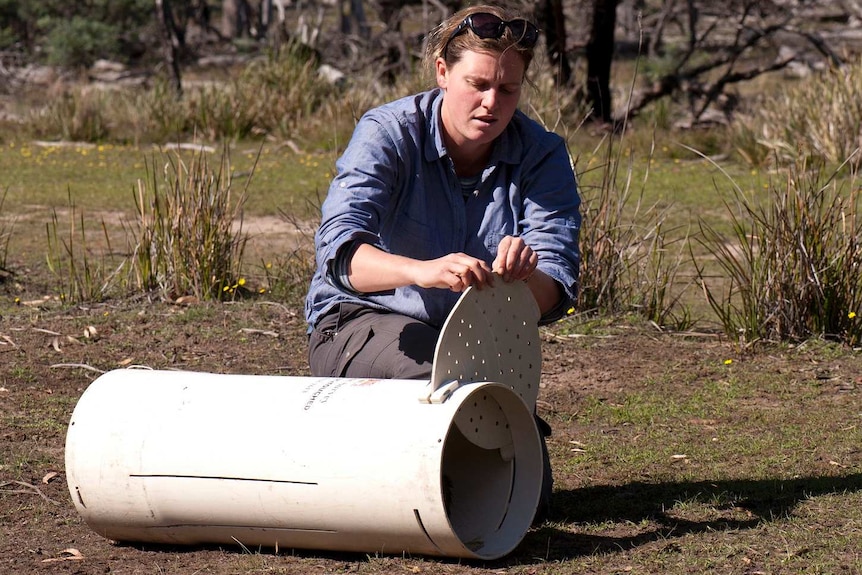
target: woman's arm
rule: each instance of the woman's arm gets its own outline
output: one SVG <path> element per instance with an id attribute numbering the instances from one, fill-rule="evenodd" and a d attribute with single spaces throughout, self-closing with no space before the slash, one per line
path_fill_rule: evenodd
<path id="1" fill-rule="evenodd" d="M 363 243 L 356 247 L 350 262 L 348 278 L 352 288 L 358 292 L 369 293 L 389 290 L 408 285 L 415 285 L 425 288 L 440 288 L 460 292 L 472 284 L 479 289 L 494 282 L 491 268 L 483 261 L 462 253 L 453 253 L 440 258 L 424 261 L 385 252 L 369 244 Z"/>

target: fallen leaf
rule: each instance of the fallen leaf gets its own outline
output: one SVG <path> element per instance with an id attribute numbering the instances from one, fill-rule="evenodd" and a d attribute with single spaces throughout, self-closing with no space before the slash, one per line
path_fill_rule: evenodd
<path id="1" fill-rule="evenodd" d="M 675 454 L 671 456 L 671 459 L 678 460 L 683 460 L 688 458 L 689 457 L 685 454 Z"/>
<path id="2" fill-rule="evenodd" d="M 126 358 L 117 363 L 120 366 L 126 366 L 132 363 L 133 362 L 133 358 Z"/>
<path id="3" fill-rule="evenodd" d="M 199 299 L 195 296 L 190 295 L 186 296 L 180 296 L 173 302 L 177 305 L 191 305 L 195 304 L 199 302 Z"/>
<path id="4" fill-rule="evenodd" d="M 58 472 L 52 471 L 43 476 L 42 481 L 43 484 L 48 484 L 48 483 L 59 475 Z"/>
<path id="5" fill-rule="evenodd" d="M 66 561 L 75 560 L 83 560 L 84 558 L 80 551 L 74 548 L 68 548 L 61 551 L 61 557 L 51 558 L 42 560 L 42 563 L 46 563 Z"/>
<path id="6" fill-rule="evenodd" d="M 61 353 L 62 351 L 59 344 L 59 338 L 55 336 L 52 340 L 51 345 L 56 352 L 60 352 Z"/>
<path id="7" fill-rule="evenodd" d="M 279 336 L 278 332 L 273 331 L 269 330 L 265 330 L 250 328 L 242 328 L 237 332 L 240 333 L 259 334 L 268 336 L 278 338 Z"/>

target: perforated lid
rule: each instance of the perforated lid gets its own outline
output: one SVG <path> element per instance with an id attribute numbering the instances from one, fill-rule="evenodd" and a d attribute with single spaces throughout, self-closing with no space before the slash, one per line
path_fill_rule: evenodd
<path id="1" fill-rule="evenodd" d="M 465 382 L 494 382 L 510 386 L 530 407 L 534 408 L 538 394 L 541 371 L 541 350 L 538 327 L 539 309 L 527 285 L 521 281 L 507 283 L 495 275 L 494 287 L 486 287 L 480 290 L 469 287 L 462 295 L 445 322 L 435 350 L 431 384 L 434 391 L 453 381 Z"/>

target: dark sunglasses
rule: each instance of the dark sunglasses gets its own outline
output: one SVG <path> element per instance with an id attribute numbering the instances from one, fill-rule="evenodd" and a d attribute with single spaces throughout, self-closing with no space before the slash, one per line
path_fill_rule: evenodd
<path id="1" fill-rule="evenodd" d="M 454 38 L 463 33 L 469 28 L 476 36 L 482 39 L 498 39 L 502 37 L 508 27 L 517 39 L 515 43 L 526 49 L 534 47 L 538 39 L 539 31 L 535 25 L 524 19 L 517 18 L 506 22 L 494 14 L 483 12 L 478 12 L 468 16 L 457 26 L 444 45 L 442 55 L 445 59 L 449 45 Z"/>

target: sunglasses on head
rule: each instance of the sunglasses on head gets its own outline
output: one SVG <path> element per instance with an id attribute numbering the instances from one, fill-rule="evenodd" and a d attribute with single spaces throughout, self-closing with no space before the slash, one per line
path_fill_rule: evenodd
<path id="1" fill-rule="evenodd" d="M 469 29 L 478 37 L 482 39 L 498 39 L 502 37 L 508 27 L 516 39 L 516 44 L 528 49 L 534 47 L 538 39 L 539 32 L 536 26 L 530 22 L 521 18 L 505 21 L 493 14 L 484 12 L 479 12 L 467 16 L 455 29 L 446 42 L 443 49 L 442 54 L 445 59 L 449 45 L 453 39 Z"/>

